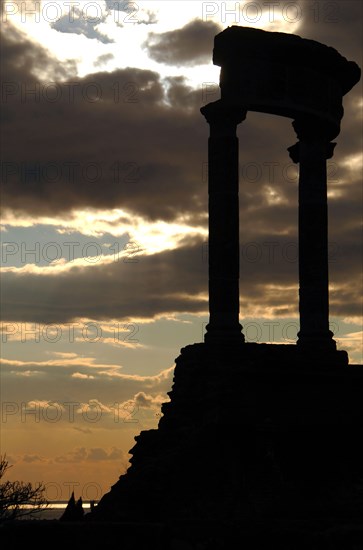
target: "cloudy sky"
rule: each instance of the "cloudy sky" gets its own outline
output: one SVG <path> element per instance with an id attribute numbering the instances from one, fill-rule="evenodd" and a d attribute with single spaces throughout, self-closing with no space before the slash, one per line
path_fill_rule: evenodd
<path id="1" fill-rule="evenodd" d="M 213 36 L 231 24 L 296 34 L 325 43 L 362 66 L 362 4 L 359 0 L 327 2 L 255 2 L 145 1 L 131 2 L 108 0 L 70 2 L 66 1 L 2 1 L 1 70 L 2 92 L 2 160 L 1 164 L 2 208 L 2 425 L 1 450 L 14 465 L 10 478 L 46 482 L 48 499 L 67 498 L 73 485 L 77 496 L 99 498 L 126 468 L 134 437 L 140 430 L 155 427 L 172 382 L 173 364 L 182 346 L 202 341 L 208 314 L 207 291 L 207 124 L 198 109 L 219 97 L 219 68 L 212 65 Z M 239 126 L 240 164 L 241 321 L 248 341 L 294 343 L 298 327 L 297 225 L 297 170 L 285 150 L 297 141 L 289 119 L 249 112 L 246 121 Z M 329 247 L 331 326 L 340 349 L 348 350 L 351 363 L 361 363 L 361 239 L 362 103 L 360 82 L 344 99 L 345 114 L 333 159 L 328 162 L 329 210 Z"/>

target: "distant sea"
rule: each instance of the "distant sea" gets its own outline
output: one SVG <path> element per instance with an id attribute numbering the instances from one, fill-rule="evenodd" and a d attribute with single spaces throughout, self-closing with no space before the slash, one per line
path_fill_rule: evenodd
<path id="1" fill-rule="evenodd" d="M 67 501 L 51 501 L 48 507 L 44 510 L 40 512 L 30 516 L 26 516 L 20 519 L 52 520 L 57 519 L 61 517 L 68 503 Z M 90 511 L 90 505 L 88 502 L 84 502 L 83 505 L 84 512 L 87 513 Z"/>

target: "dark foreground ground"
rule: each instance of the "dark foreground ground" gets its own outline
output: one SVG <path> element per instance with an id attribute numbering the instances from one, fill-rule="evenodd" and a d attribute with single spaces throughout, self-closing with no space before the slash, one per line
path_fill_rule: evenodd
<path id="1" fill-rule="evenodd" d="M 63 523 L 56 520 L 39 520 L 14 522 L 0 526 L 0 536 L 3 548 L 39 548 L 43 546 L 55 545 L 59 548 L 124 549 L 192 550 L 242 549 L 249 550 L 363 550 L 363 522 L 340 520 L 333 520 L 283 520 L 265 521 L 261 523 L 236 524 L 231 522 L 173 521 L 162 523 L 133 522 L 127 523 L 90 523 L 86 522 L 76 523 Z"/>
<path id="2" fill-rule="evenodd" d="M 239 350 L 224 348 L 220 354 L 202 343 L 184 348 L 176 363 L 170 402 L 164 404 L 158 429 L 142 431 L 132 451 L 131 466 L 96 506 L 91 516 L 78 523 L 46 520 L 21 521 L 0 527 L 1 548 L 37 548 L 48 547 L 80 549 L 183 550 L 363 550 L 363 448 L 361 443 L 363 430 L 363 366 L 331 364 L 320 357 L 306 363 L 293 346 L 245 345 Z"/>

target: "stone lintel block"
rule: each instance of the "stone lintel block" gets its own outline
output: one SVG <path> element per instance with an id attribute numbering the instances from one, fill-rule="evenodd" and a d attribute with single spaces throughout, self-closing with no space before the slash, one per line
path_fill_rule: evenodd
<path id="1" fill-rule="evenodd" d="M 341 119 L 343 115 L 342 97 L 359 81 L 361 70 L 355 62 L 349 61 L 333 48 L 312 40 L 301 38 L 300 36 L 239 26 L 231 26 L 216 36 L 214 42 L 213 63 L 221 67 L 220 83 L 222 100 L 227 104 L 242 106 L 248 110 L 264 112 L 294 118 L 304 115 L 316 117 L 322 121 L 329 127 L 330 139 L 334 139 L 339 133 Z"/>

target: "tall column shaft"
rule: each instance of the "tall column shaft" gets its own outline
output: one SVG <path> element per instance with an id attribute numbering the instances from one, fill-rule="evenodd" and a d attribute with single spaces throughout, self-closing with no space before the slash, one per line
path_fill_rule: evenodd
<path id="1" fill-rule="evenodd" d="M 233 329 L 237 326 L 239 318 L 239 214 L 238 191 L 238 138 L 231 136 L 210 136 L 208 145 L 209 167 L 209 250 L 209 288 L 210 324 L 228 330 Z"/>
<path id="2" fill-rule="evenodd" d="M 205 338 L 205 342 L 243 342 L 244 338 L 241 332 L 242 328 L 239 322 L 239 210 L 238 189 L 239 185 L 238 168 L 238 139 L 236 135 L 236 125 L 245 118 L 246 112 L 240 109 L 226 108 L 220 100 L 202 107 L 201 111 L 210 125 L 210 135 L 208 145 L 208 182 L 209 204 L 209 305 L 210 317 Z"/>
<path id="3" fill-rule="evenodd" d="M 333 334 L 329 329 L 329 290 L 328 267 L 328 223 L 327 200 L 327 180 L 326 159 L 331 158 L 335 144 L 329 143 L 328 139 L 319 132 L 318 121 L 311 132 L 302 131 L 301 125 L 295 121 L 294 126 L 298 133 L 300 140 L 298 144 L 290 149 L 292 160 L 300 163 L 299 184 L 299 296 L 300 330 L 298 334 L 298 345 L 308 349 L 324 350 L 336 348 L 336 343 L 332 338 Z"/>

